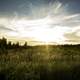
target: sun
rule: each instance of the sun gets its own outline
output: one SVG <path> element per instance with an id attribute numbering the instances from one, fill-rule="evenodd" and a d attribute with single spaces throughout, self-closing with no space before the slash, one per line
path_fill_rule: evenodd
<path id="1" fill-rule="evenodd" d="M 14 30 L 15 30 L 17 31 L 9 32 L 8 35 L 10 36 L 14 36 L 15 37 L 16 36 L 18 38 L 25 38 L 26 39 L 31 38 L 33 42 L 34 41 L 37 41 L 45 43 L 53 43 L 51 42 L 60 43 L 61 41 L 64 42 L 65 40 L 64 33 L 68 31 L 67 27 L 63 27 L 59 25 L 54 25 L 56 22 L 59 22 L 59 20 L 57 21 L 57 19 L 52 19 L 51 17 L 47 17 L 45 18 L 33 20 L 27 20 L 25 19 L 13 21 L 11 26 L 13 26 Z M 52 25 L 53 24 L 53 27 Z"/>
<path id="2" fill-rule="evenodd" d="M 42 42 L 46 44 L 47 43 L 58 43 L 58 44 L 62 43 L 64 44 L 68 39 L 69 41 L 68 37 L 65 36 L 66 33 L 70 33 L 75 32 L 76 29 L 77 28 L 79 29 L 79 27 L 77 27 L 78 26 L 80 25 L 74 23 L 78 23 L 79 22 L 78 18 L 79 19 L 80 14 L 70 14 L 67 10 L 67 5 L 63 5 L 61 2 L 57 1 L 53 2 L 55 3 L 51 3 L 48 5 L 40 6 L 36 8 L 33 9 L 32 7 L 31 15 L 27 15 L 20 17 L 19 16 L 17 12 L 17 15 L 11 18 L 0 18 L 0 25 L 2 25 L 1 28 L 1 33 L 0 31 L 1 36 L 7 36 L 9 38 L 14 38 L 18 40 L 24 40 L 29 42 L 29 40 L 37 43 L 38 42 Z M 74 33 L 77 35 L 80 33 Z M 76 28 L 75 29 L 75 24 L 76 26 Z M 72 27 L 73 25 L 74 27 L 74 28 Z M 75 37 L 74 38 L 75 40 Z"/>
<path id="3" fill-rule="evenodd" d="M 43 27 L 44 25 L 41 25 L 43 26 L 38 28 L 37 28 L 32 31 L 30 32 L 32 33 L 30 33 L 33 38 L 37 41 L 39 41 L 45 43 L 53 43 L 51 42 L 60 43 L 62 40 L 62 42 L 65 41 L 64 32 L 67 31 L 66 27 L 63 28 L 59 26 L 55 26 L 54 28 L 50 28 L 50 25 L 46 25 L 44 26 L 48 26 L 47 27 Z"/>
<path id="4" fill-rule="evenodd" d="M 10 20 L 9 24 L 6 25 L 13 31 L 7 32 L 7 35 L 10 37 L 14 37 L 18 38 L 22 39 L 21 38 L 26 40 L 27 38 L 27 40 L 30 39 L 33 41 L 36 41 L 46 43 L 53 43 L 53 42 L 57 43 L 64 42 L 66 39 L 64 35 L 64 34 L 70 30 L 67 29 L 70 29 L 66 26 L 63 26 L 67 18 L 68 19 L 69 19 L 76 16 L 77 15 L 71 16 L 63 15 L 59 14 L 60 8 L 61 10 L 64 8 L 61 8 L 62 4 L 60 3 L 56 3 L 55 7 L 56 6 L 55 8 L 53 5 L 52 10 L 53 8 L 53 12 L 49 13 L 44 17 L 33 19 L 22 18 L 18 19 L 19 18 L 11 20 Z"/>

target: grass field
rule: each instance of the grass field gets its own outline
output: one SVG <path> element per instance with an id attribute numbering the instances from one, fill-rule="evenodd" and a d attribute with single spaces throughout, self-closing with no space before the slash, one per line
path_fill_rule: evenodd
<path id="1" fill-rule="evenodd" d="M 43 45 L 41 46 L 36 46 L 25 48 L 19 49 L 21 48 L 14 49 L 0 50 L 0 80 L 80 80 L 80 45 L 52 45 L 54 46 L 50 45 Z"/>

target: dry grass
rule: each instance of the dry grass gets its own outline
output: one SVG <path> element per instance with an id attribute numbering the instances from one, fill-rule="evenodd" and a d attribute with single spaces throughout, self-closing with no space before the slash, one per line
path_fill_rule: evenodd
<path id="1" fill-rule="evenodd" d="M 22 49 L 14 50 L 15 49 L 7 50 L 7 55 L 6 53 L 0 54 L 0 80 L 45 80 L 43 79 L 48 80 L 80 80 L 80 76 L 79 78 L 80 72 L 80 68 L 79 70 L 80 62 L 80 46 L 48 46 L 47 48 L 44 46 L 36 46 L 31 48 L 25 49 L 20 50 Z"/>

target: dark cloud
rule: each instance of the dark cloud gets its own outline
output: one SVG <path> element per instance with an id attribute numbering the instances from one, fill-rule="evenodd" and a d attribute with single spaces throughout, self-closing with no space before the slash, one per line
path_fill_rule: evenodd
<path id="1" fill-rule="evenodd" d="M 23 15 L 27 15 L 31 13 L 31 5 L 33 10 L 36 6 L 37 7 L 44 5 L 45 7 L 45 5 L 49 5 L 49 3 L 54 3 L 56 0 L 0 0 L 0 15 L 5 16 L 3 15 L 10 16 L 14 16 L 14 12 L 16 11 L 20 16 Z M 63 3 L 63 5 L 68 4 L 67 10 L 71 13 L 80 13 L 80 1 L 78 0 L 57 0 L 59 1 Z"/>
<path id="2" fill-rule="evenodd" d="M 2 25 L 0 25 L 0 31 L 15 31 L 11 29 Z"/>
<path id="3" fill-rule="evenodd" d="M 64 36 L 67 38 L 67 41 L 72 42 L 80 42 L 80 36 L 76 35 L 77 33 L 77 31 L 74 32 L 65 34 Z M 79 31 L 80 33 L 80 30 L 78 30 Z"/>

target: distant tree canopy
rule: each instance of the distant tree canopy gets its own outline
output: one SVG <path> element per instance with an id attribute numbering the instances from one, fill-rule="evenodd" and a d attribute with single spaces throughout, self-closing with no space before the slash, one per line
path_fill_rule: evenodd
<path id="1" fill-rule="evenodd" d="M 23 43 L 25 44 L 21 46 L 19 42 L 15 43 L 10 42 L 12 41 L 7 41 L 7 39 L 3 37 L 4 38 L 0 39 L 0 49 L 12 49 L 23 48 L 27 48 L 28 47 L 27 42 Z"/>
<path id="2" fill-rule="evenodd" d="M 47 46 L 45 45 L 37 45 L 33 47 L 28 45 L 26 41 L 24 44 L 25 45 L 20 45 L 20 43 L 19 42 L 15 43 L 11 42 L 12 41 L 7 41 L 7 39 L 3 37 L 4 38 L 0 39 L 0 53 L 6 53 L 6 51 L 10 50 L 8 49 L 13 49 L 17 50 L 21 51 L 19 50 L 31 48 L 37 49 L 40 48 L 38 49 L 43 49 Z M 63 45 L 65 44 L 61 45 L 56 45 L 52 44 L 54 45 L 47 45 L 48 47 L 48 49 L 52 49 L 53 47 L 53 49 L 58 48 L 64 50 L 66 50 L 67 48 L 76 49 L 74 50 L 80 49 L 80 44 L 75 45 L 69 44 Z"/>
<path id="3" fill-rule="evenodd" d="M 7 42 L 6 38 L 2 37 L 4 38 L 0 39 L 0 48 L 7 48 Z"/>

